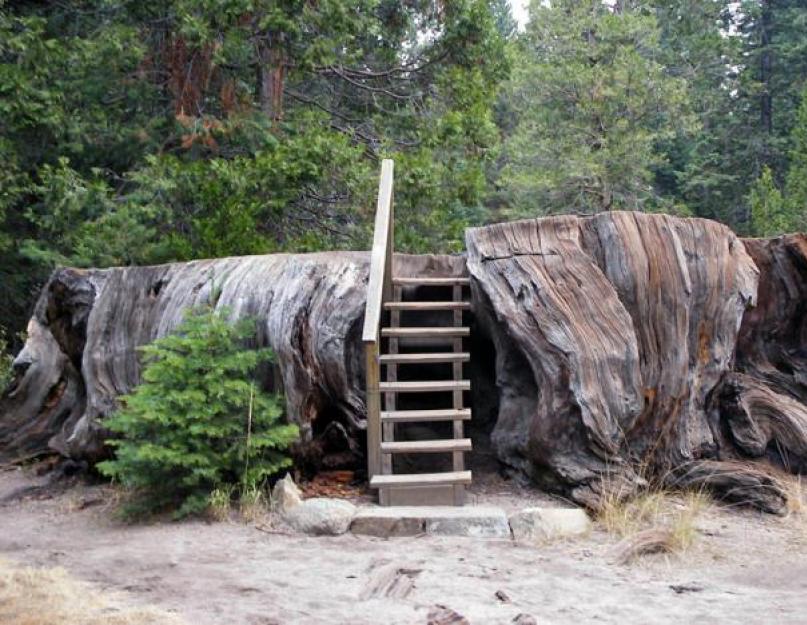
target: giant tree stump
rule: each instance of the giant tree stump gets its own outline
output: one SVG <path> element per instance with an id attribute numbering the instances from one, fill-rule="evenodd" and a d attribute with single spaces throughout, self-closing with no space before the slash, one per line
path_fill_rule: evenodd
<path id="1" fill-rule="evenodd" d="M 574 500 L 596 508 L 605 490 L 628 494 L 644 485 L 647 477 L 665 483 L 707 486 L 734 500 L 746 500 L 773 512 L 783 509 L 783 493 L 761 468 L 744 471 L 738 459 L 759 458 L 758 447 L 781 441 L 803 459 L 804 415 L 781 402 L 773 412 L 767 407 L 776 400 L 756 383 L 742 387 L 759 393 L 755 399 L 736 400 L 726 388 L 733 367 L 738 331 L 745 314 L 756 302 L 759 270 L 743 244 L 729 229 L 713 221 L 614 211 L 591 217 L 563 216 L 476 228 L 467 231 L 468 269 L 474 280 L 478 315 L 496 345 L 496 380 L 501 391 L 499 417 L 491 438 L 500 459 L 512 469 L 546 485 L 567 492 Z M 741 447 L 723 433 L 744 409 L 745 418 L 758 426 L 758 445 Z M 744 332 L 752 335 L 752 325 L 766 324 L 771 314 L 757 314 Z M 784 287 L 765 276 L 765 288 L 779 293 Z M 784 282 L 800 280 L 788 270 Z M 780 348 L 775 357 L 791 360 Z M 758 356 L 749 352 L 743 358 L 751 362 Z"/>
<path id="2" fill-rule="evenodd" d="M 743 241 L 715 221 L 613 211 L 590 217 L 564 216 L 494 225 L 467 230 L 468 259 L 453 256 L 395 256 L 397 276 L 471 275 L 477 337 L 486 334 L 494 354 L 478 348 L 473 355 L 474 386 L 497 391 L 476 396 L 475 414 L 493 411 L 491 440 L 500 462 L 512 473 L 560 491 L 583 504 L 597 508 L 604 493 L 630 494 L 650 482 L 708 488 L 723 497 L 775 512 L 783 510 L 786 498 L 776 472 L 803 472 L 807 466 L 807 359 L 804 311 L 807 307 L 807 239 L 801 235 Z M 116 407 L 117 398 L 139 382 L 138 347 L 172 331 L 190 306 L 205 303 L 230 310 L 233 317 L 255 317 L 258 345 L 271 347 L 277 355 L 277 369 L 264 372 L 265 385 L 285 392 L 287 419 L 300 425 L 302 440 L 296 452 L 298 462 L 322 466 L 363 465 L 365 417 L 363 360 L 360 336 L 368 271 L 368 253 L 333 253 L 258 256 L 103 270 L 58 269 L 43 290 L 30 323 L 28 341 L 15 361 L 16 380 L 0 400 L 0 461 L 13 461 L 54 451 L 93 462 L 106 455 L 104 420 Z"/>

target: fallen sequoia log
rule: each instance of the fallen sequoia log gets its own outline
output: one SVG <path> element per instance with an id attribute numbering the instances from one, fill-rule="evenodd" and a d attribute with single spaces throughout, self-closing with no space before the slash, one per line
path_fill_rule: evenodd
<path id="1" fill-rule="evenodd" d="M 744 242 L 715 221 L 615 212 L 589 217 L 561 216 L 467 230 L 468 259 L 448 256 L 396 256 L 396 273 L 406 276 L 471 274 L 476 335 L 486 335 L 496 356 L 483 348 L 473 355 L 474 385 L 498 390 L 474 395 L 475 420 L 492 410 L 491 442 L 500 462 L 511 472 L 562 492 L 581 503 L 595 508 L 606 491 L 628 495 L 651 482 L 704 488 L 775 513 L 784 510 L 786 495 L 775 470 L 803 471 L 807 463 L 807 380 L 802 344 L 807 276 L 807 242 L 802 235 Z M 257 342 L 275 349 L 279 367 L 265 375 L 267 386 L 285 391 L 288 418 L 300 425 L 302 436 L 296 460 L 318 466 L 363 466 L 365 415 L 360 335 L 368 270 L 367 253 L 338 252 L 220 259 L 151 267 L 56 271 L 43 290 L 30 323 L 28 341 L 15 361 L 16 380 L 0 400 L 0 461 L 6 462 L 53 452 L 93 462 L 107 453 L 103 423 L 119 396 L 138 383 L 137 347 L 171 331 L 189 306 L 208 302 L 257 319 Z"/>
<path id="2" fill-rule="evenodd" d="M 33 457 L 52 450 L 76 459 L 95 461 L 106 455 L 104 418 L 115 409 L 117 396 L 129 392 L 139 381 L 138 347 L 168 333 L 180 323 L 187 308 L 207 303 L 230 311 L 231 317 L 257 319 L 257 345 L 274 349 L 278 368 L 266 374 L 266 388 L 284 390 L 287 416 L 301 427 L 301 443 L 296 452 L 300 461 L 327 462 L 329 453 L 336 461 L 363 456 L 361 434 L 365 428 L 363 353 L 361 334 L 370 257 L 367 253 L 338 252 L 294 255 L 281 254 L 100 270 L 57 269 L 43 290 L 28 328 L 28 341 L 14 362 L 16 379 L 0 401 L 0 461 L 8 462 Z M 465 266 L 462 257 L 396 255 L 396 266 L 401 275 L 461 275 Z"/>

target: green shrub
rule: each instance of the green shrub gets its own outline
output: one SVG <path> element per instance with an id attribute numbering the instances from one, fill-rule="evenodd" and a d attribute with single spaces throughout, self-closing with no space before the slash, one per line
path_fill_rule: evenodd
<path id="1" fill-rule="evenodd" d="M 6 334 L 4 329 L 0 326 L 0 395 L 3 392 L 11 381 L 12 377 L 12 368 L 13 356 L 9 350 Z"/>
<path id="2" fill-rule="evenodd" d="M 175 333 L 142 348 L 146 358 L 142 384 L 129 395 L 121 398 L 121 408 L 104 423 L 118 438 L 111 443 L 117 449 L 115 458 L 97 465 L 102 473 L 118 480 L 135 491 L 135 496 L 124 512 L 133 516 L 173 508 L 177 518 L 203 511 L 208 505 L 211 492 L 229 485 L 238 485 L 243 489 L 252 488 L 291 463 L 286 451 L 299 434 L 295 425 L 282 424 L 279 397 L 261 392 L 252 380 L 257 366 L 273 358 L 270 350 L 247 349 L 244 342 L 254 328 L 251 322 L 228 323 L 224 313 L 204 308 L 191 311 Z"/>

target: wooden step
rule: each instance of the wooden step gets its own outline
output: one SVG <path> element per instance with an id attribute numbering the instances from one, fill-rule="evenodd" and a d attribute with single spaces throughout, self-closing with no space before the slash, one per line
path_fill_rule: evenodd
<path id="1" fill-rule="evenodd" d="M 446 276 L 444 277 L 393 277 L 392 284 L 403 286 L 442 286 L 469 285 L 471 280 L 467 277 L 456 277 Z"/>
<path id="2" fill-rule="evenodd" d="M 472 480 L 472 471 L 459 471 L 457 472 L 411 474 L 383 475 L 376 475 L 371 478 L 370 484 L 370 488 L 389 487 L 428 486 L 459 484 L 470 484 Z"/>
<path id="3" fill-rule="evenodd" d="M 382 337 L 406 338 L 411 337 L 461 337 L 470 335 L 470 328 L 466 327 L 394 327 L 390 328 L 382 328 L 381 333 Z"/>
<path id="4" fill-rule="evenodd" d="M 419 364 L 442 363 L 465 362 L 470 361 L 470 353 L 466 352 L 437 352 L 433 353 L 386 354 L 378 356 L 381 364 Z"/>
<path id="5" fill-rule="evenodd" d="M 395 392 L 399 393 L 414 392 L 431 392 L 454 391 L 466 391 L 470 390 L 470 380 L 442 380 L 440 381 L 433 381 L 379 382 L 379 388 L 380 392 Z"/>
<path id="6" fill-rule="evenodd" d="M 409 441 L 401 441 L 381 442 L 381 448 L 382 453 L 437 453 L 464 452 L 471 451 L 472 447 L 471 439 L 465 438 L 460 439 L 445 439 L 431 440 Z"/>
<path id="7" fill-rule="evenodd" d="M 470 310 L 471 306 L 470 302 L 464 301 L 402 301 L 398 302 L 386 302 L 383 307 L 388 310 L 419 311 L 442 310 Z"/>
<path id="8" fill-rule="evenodd" d="M 389 423 L 402 422 L 429 422 L 471 420 L 471 409 L 465 409 L 442 409 L 382 411 L 380 414 L 381 421 Z"/>

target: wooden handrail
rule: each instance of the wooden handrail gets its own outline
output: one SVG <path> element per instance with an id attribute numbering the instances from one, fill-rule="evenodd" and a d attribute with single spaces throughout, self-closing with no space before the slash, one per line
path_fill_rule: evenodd
<path id="1" fill-rule="evenodd" d="M 393 220 L 393 160 L 382 160 L 374 234 L 363 331 L 363 341 L 377 341 L 383 307 L 383 303 L 390 300 L 392 296 L 392 262 L 394 225 Z"/>
<path id="2" fill-rule="evenodd" d="M 380 325 L 384 303 L 392 299 L 394 216 L 393 181 L 394 164 L 392 160 L 384 159 L 382 165 L 379 186 L 373 243 L 370 260 L 370 269 L 362 339 L 365 346 L 366 382 L 368 479 L 381 472 L 381 431 L 380 414 L 381 410 L 379 353 L 380 349 Z"/>

